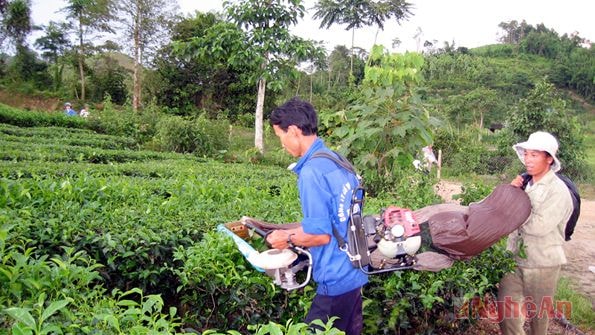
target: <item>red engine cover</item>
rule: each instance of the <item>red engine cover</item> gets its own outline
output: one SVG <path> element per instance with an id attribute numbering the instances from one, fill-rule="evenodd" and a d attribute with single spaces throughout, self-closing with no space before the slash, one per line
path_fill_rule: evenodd
<path id="1" fill-rule="evenodd" d="M 402 225 L 405 230 L 405 236 L 408 237 L 420 233 L 420 227 L 413 215 L 413 212 L 409 209 L 403 208 L 399 208 L 395 206 L 389 206 L 384 210 L 383 217 L 384 225 L 387 227 L 392 227 L 397 224 Z"/>

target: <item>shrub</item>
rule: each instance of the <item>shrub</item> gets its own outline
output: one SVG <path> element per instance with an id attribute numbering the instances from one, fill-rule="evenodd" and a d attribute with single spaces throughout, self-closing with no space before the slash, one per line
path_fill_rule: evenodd
<path id="1" fill-rule="evenodd" d="M 187 318 L 189 322 L 193 327 L 198 329 L 211 328 L 246 330 L 246 325 L 266 322 L 270 320 L 297 318 L 303 317 L 303 312 L 296 302 L 300 301 L 304 302 L 312 298 L 312 289 L 307 290 L 302 294 L 291 293 L 280 289 L 272 284 L 270 278 L 264 274 L 256 271 L 237 250 L 235 244 L 228 238 L 218 233 L 210 232 L 204 235 L 201 241 L 189 248 L 178 248 L 175 254 L 175 258 L 183 262 L 184 266 L 176 271 L 183 285 L 179 288 L 184 294 L 183 304 L 188 311 Z"/>
<path id="2" fill-rule="evenodd" d="M 79 117 L 66 116 L 62 113 L 51 113 L 36 111 L 26 111 L 10 107 L 0 103 L 0 123 L 10 124 L 15 126 L 24 127 L 44 127 L 55 126 L 69 128 L 87 128 L 88 126 L 87 120 Z"/>
<path id="3" fill-rule="evenodd" d="M 0 305 L 2 309 L 0 316 L 0 330 L 12 329 L 12 334 L 81 333 L 148 333 L 152 331 L 162 334 L 174 334 L 179 324 L 175 316 L 176 310 L 171 308 L 168 314 L 163 314 L 164 300 L 155 295 L 144 295 L 140 289 L 132 289 L 126 292 L 115 290 L 109 295 L 103 287 L 98 269 L 103 267 L 82 251 L 75 252 L 74 248 L 63 248 L 61 255 L 46 255 L 38 257 L 33 254 L 33 248 L 25 247 L 30 241 L 11 229 L 9 225 L 1 225 L 0 230 L 0 282 Z"/>
<path id="4" fill-rule="evenodd" d="M 555 93 L 553 85 L 544 79 L 536 84 L 535 88 L 530 92 L 526 98 L 522 99 L 514 109 L 510 111 L 507 121 L 514 139 L 511 145 L 517 142 L 526 141 L 530 134 L 536 131 L 546 131 L 551 133 L 557 138 L 560 145 L 558 156 L 562 163 L 562 173 L 578 179 L 588 179 L 589 175 L 584 158 L 585 146 L 583 142 L 584 136 L 578 121 L 572 114 L 565 101 L 558 97 Z"/>
<path id="5" fill-rule="evenodd" d="M 462 187 L 462 193 L 453 196 L 453 199 L 460 199 L 462 205 L 469 205 L 470 203 L 480 201 L 486 197 L 492 192 L 493 188 L 484 184 L 481 182 L 477 182 L 473 183 L 465 183 Z"/>
<path id="6" fill-rule="evenodd" d="M 471 174 L 483 175 L 487 175 L 503 173 L 508 167 L 513 160 L 514 154 L 510 148 L 510 138 L 499 135 L 483 135 L 482 142 L 478 140 L 480 130 L 472 126 L 469 126 L 461 130 L 448 127 L 438 129 L 435 134 L 434 148 L 442 150 L 442 166 L 449 175 L 456 176 L 473 175 Z M 500 134 L 505 133 L 501 130 Z"/>
<path id="7" fill-rule="evenodd" d="M 139 143 L 144 143 L 152 139 L 155 133 L 157 124 L 160 118 L 160 109 L 152 103 L 141 112 L 134 112 L 129 106 L 119 110 L 112 104 L 110 96 L 106 95 L 103 104 L 103 109 L 92 113 L 89 119 L 90 127 L 98 132 L 113 135 L 124 136 L 133 138 Z"/>
<path id="8" fill-rule="evenodd" d="M 421 69 L 425 59 L 417 53 L 389 54 L 383 47 L 375 46 L 372 51 L 369 64 L 365 70 L 365 77 L 358 98 L 345 112 L 338 121 L 336 116 L 323 114 L 323 132 L 337 122 L 341 122 L 341 126 L 333 130 L 332 135 L 342 146 L 341 151 L 349 156 L 354 165 L 362 169 L 368 188 L 374 195 L 394 187 L 394 181 L 391 177 L 396 171 L 410 167 L 415 153 L 420 148 L 431 142 L 430 124 L 433 122 L 415 90 L 421 80 Z"/>
<path id="9" fill-rule="evenodd" d="M 214 156 L 218 153 L 228 149 L 229 145 L 228 130 L 229 132 L 229 123 L 225 120 L 208 120 L 202 117 L 188 119 L 177 116 L 162 117 L 157 127 L 156 141 L 158 142 L 162 150 L 166 150 L 184 153 L 193 153 L 199 156 Z"/>

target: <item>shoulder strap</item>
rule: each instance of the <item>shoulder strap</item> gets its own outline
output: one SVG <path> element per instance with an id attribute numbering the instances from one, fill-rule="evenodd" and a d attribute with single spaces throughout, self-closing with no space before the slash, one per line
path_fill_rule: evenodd
<path id="1" fill-rule="evenodd" d="M 346 170 L 355 175 L 357 179 L 361 182 L 360 176 L 356 173 L 355 169 L 351 163 L 344 157 L 337 152 L 333 151 L 334 155 L 328 152 L 324 151 L 318 151 L 313 154 L 309 159 L 318 158 L 325 158 L 329 159 L 342 168 Z M 341 250 L 347 250 L 346 246 L 346 242 L 343 238 L 339 233 L 334 224 L 332 226 L 334 236 L 338 243 Z"/>
<path id="2" fill-rule="evenodd" d="M 351 163 L 344 157 L 338 153 L 334 151 L 331 151 L 335 154 L 334 155 L 328 152 L 324 151 L 318 151 L 313 154 L 310 159 L 315 158 L 326 158 L 332 160 L 336 164 L 341 167 L 357 176 L 355 169 Z"/>

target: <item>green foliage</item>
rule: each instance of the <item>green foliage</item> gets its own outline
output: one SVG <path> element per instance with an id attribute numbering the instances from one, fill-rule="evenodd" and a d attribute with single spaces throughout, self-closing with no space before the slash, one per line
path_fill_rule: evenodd
<path id="1" fill-rule="evenodd" d="M 442 165 L 445 175 L 453 176 L 484 175 L 489 175 L 505 172 L 515 157 L 510 148 L 512 142 L 507 136 L 505 141 L 501 140 L 505 133 L 501 132 L 496 135 L 484 132 L 474 127 L 468 127 L 460 130 L 449 127 L 442 127 L 435 132 L 433 145 L 434 151 L 442 150 Z M 482 134 L 482 143 L 478 139 L 480 134 Z M 498 143 L 504 142 L 501 147 Z"/>
<path id="2" fill-rule="evenodd" d="M 31 33 L 33 26 L 31 15 L 31 5 L 29 1 L 23 0 L 14 0 L 4 4 L 5 6 L 2 12 L 2 19 L 0 22 L 0 33 L 10 38 L 17 49 L 22 48 L 26 45 L 26 37 Z"/>
<path id="3" fill-rule="evenodd" d="M 473 124 L 481 131 L 487 123 L 488 126 L 491 122 L 497 122 L 504 119 L 506 107 L 502 105 L 502 101 L 499 98 L 497 91 L 483 87 L 478 87 L 470 91 L 463 92 L 459 95 L 454 95 L 450 96 L 446 99 L 444 108 L 450 121 L 460 129 L 466 125 Z"/>
<path id="4" fill-rule="evenodd" d="M 372 276 L 364 291 L 364 328 L 367 334 L 397 333 L 401 331 L 418 334 L 425 333 L 461 333 L 467 325 L 465 321 L 456 322 L 452 315 L 464 302 L 469 300 L 477 294 L 482 295 L 488 292 L 495 292 L 496 285 L 504 274 L 511 271 L 514 267 L 514 262 L 510 253 L 506 251 L 504 243 L 498 243 L 469 261 L 458 261 L 450 268 L 438 272 L 416 271 L 399 271 L 387 274 Z"/>
<path id="5" fill-rule="evenodd" d="M 13 334 L 88 333 L 92 331 L 109 331 L 117 329 L 121 333 L 139 334 L 154 330 L 163 334 L 173 334 L 179 325 L 176 321 L 174 309 L 168 315 L 162 314 L 163 300 L 157 296 L 144 297 L 142 292 L 136 288 L 122 294 L 115 291 L 113 295 L 107 295 L 101 284 L 101 278 L 97 270 L 102 267 L 82 251 L 75 252 L 73 248 L 64 248 L 62 255 L 36 257 L 32 248 L 27 248 L 25 244 L 32 243 L 16 232 L 12 226 L 6 225 L 7 217 L 0 213 L 0 279 L 3 285 L 0 286 L 0 329 L 11 329 Z M 139 295 L 138 302 L 124 299 L 132 294 Z"/>
<path id="6" fill-rule="evenodd" d="M 523 20 L 520 24 L 515 20 L 508 22 L 503 22 L 498 26 L 506 31 L 506 35 L 501 39 L 506 43 L 511 43 L 506 46 L 513 49 L 514 53 L 523 57 L 527 55 L 538 55 L 543 58 L 553 60 L 550 64 L 548 73 L 553 83 L 562 88 L 570 88 L 592 103 L 595 99 L 595 84 L 592 79 L 595 72 L 593 53 L 595 52 L 592 44 L 588 39 L 580 37 L 578 33 L 560 35 L 552 29 L 548 29 L 543 23 L 533 26 L 528 24 Z"/>
<path id="7" fill-rule="evenodd" d="M 89 95 L 88 99 L 94 101 L 101 101 L 108 94 L 112 102 L 119 105 L 123 105 L 126 101 L 128 94 L 126 85 L 127 71 L 124 67 L 118 64 L 117 60 L 108 54 L 104 54 L 92 60 L 91 71 L 88 84 Z"/>
<path id="8" fill-rule="evenodd" d="M 261 335 L 273 334 L 280 335 L 311 335 L 315 334 L 324 335 L 340 335 L 345 333 L 333 327 L 333 323 L 336 318 L 332 317 L 326 324 L 319 320 L 314 320 L 310 325 L 303 323 L 295 323 L 290 320 L 284 325 L 269 321 L 267 324 L 249 325 L 248 329 L 252 331 L 248 334 Z M 210 329 L 201 333 L 204 335 L 240 335 L 240 332 L 233 330 L 229 330 L 224 333 L 217 330 Z"/>
<path id="9" fill-rule="evenodd" d="M 489 195 L 493 191 L 493 187 L 488 186 L 481 182 L 474 182 L 468 183 L 463 184 L 462 189 L 462 193 L 453 196 L 453 199 L 460 199 L 461 206 L 462 205 L 468 206 L 471 202 L 477 202 L 483 199 Z"/>
<path id="10" fill-rule="evenodd" d="M 382 47 L 375 46 L 372 53 L 358 100 L 343 113 L 344 120 L 339 127 L 332 132 L 333 137 L 340 139 L 342 151 L 349 151 L 349 156 L 360 170 L 368 188 L 372 194 L 391 189 L 397 180 L 395 171 L 410 166 L 416 151 L 432 141 L 430 129 L 430 118 L 414 89 L 421 79 L 420 71 L 424 59 L 419 54 L 409 53 L 403 55 L 386 53 Z"/>
<path id="11" fill-rule="evenodd" d="M 0 131 L 3 135 L 2 140 L 13 142 L 25 143 L 30 142 L 29 137 L 36 137 L 36 143 L 43 144 L 58 144 L 78 146 L 85 146 L 104 149 L 137 149 L 138 147 L 135 141 L 129 138 L 117 136 L 97 134 L 91 130 L 75 128 L 51 127 L 30 127 L 24 128 L 19 126 L 15 126 L 5 123 L 0 123 Z"/>
<path id="12" fill-rule="evenodd" d="M 17 49 L 17 53 L 8 66 L 7 76 L 2 80 L 6 85 L 16 91 L 28 94 L 34 93 L 37 90 L 43 90 L 51 85 L 51 79 L 47 71 L 48 67 L 46 63 L 38 59 L 36 53 L 28 48 L 19 46 Z"/>
<path id="13" fill-rule="evenodd" d="M 265 274 L 257 273 L 237 250 L 232 240 L 216 232 L 212 232 L 204 235 L 200 242 L 188 249 L 178 248 L 173 256 L 185 265 L 182 269 L 176 270 L 176 274 L 181 277 L 182 286 L 177 289 L 182 289 L 186 292 L 184 301 L 190 313 L 186 316 L 191 324 L 198 329 L 212 328 L 245 330 L 248 324 L 265 323 L 269 320 L 276 320 L 282 316 L 286 318 L 294 313 L 300 313 L 296 310 L 289 311 L 286 301 L 287 292 L 282 293 Z"/>
<path id="14" fill-rule="evenodd" d="M 25 111 L 7 106 L 3 104 L 0 104 L 0 123 L 8 124 L 21 127 L 45 127 L 54 126 L 72 128 L 85 128 L 89 127 L 87 122 L 84 118 L 66 116 L 62 113 L 52 113 L 32 111 Z"/>
<path id="15" fill-rule="evenodd" d="M 162 117 L 157 127 L 156 140 L 162 150 L 184 153 L 193 153 L 199 156 L 213 156 L 228 149 L 229 145 L 229 138 L 230 124 L 225 120 L 209 120 L 202 116 L 194 119 L 186 119 L 176 116 Z"/>
<path id="16" fill-rule="evenodd" d="M 196 13 L 195 17 L 182 20 L 173 27 L 172 45 L 164 46 L 155 60 L 156 71 L 148 76 L 148 89 L 161 105 L 177 109 L 179 115 L 189 115 L 196 106 L 212 110 L 226 110 L 231 121 L 240 114 L 251 113 L 255 110 L 254 96 L 256 89 L 253 81 L 249 78 L 255 68 L 246 64 L 238 64 L 238 57 L 242 57 L 245 36 L 241 30 L 232 23 L 222 21 L 213 13 Z"/>
<path id="17" fill-rule="evenodd" d="M 512 45 L 508 44 L 491 44 L 493 45 L 488 45 L 475 48 L 471 49 L 471 54 L 478 56 L 491 57 L 511 57 L 514 53 L 514 49 Z"/>
<path id="18" fill-rule="evenodd" d="M 436 181 L 434 177 L 414 169 L 412 165 L 404 167 L 399 170 L 394 172 L 394 183 L 391 188 L 386 190 L 378 195 L 388 199 L 401 207 L 416 209 L 440 202 L 440 198 L 434 193 L 433 186 Z"/>
<path id="19" fill-rule="evenodd" d="M 595 329 L 595 312 L 593 309 L 592 304 L 588 297 L 577 293 L 572 289 L 573 283 L 569 278 L 562 277 L 558 284 L 555 297 L 555 301 L 564 302 L 570 302 L 571 306 L 571 311 L 565 311 L 568 312 L 572 312 L 565 316 L 573 325 L 577 326 L 581 329 Z"/>
<path id="20" fill-rule="evenodd" d="M 521 100 L 516 108 L 511 110 L 508 117 L 509 128 L 517 142 L 526 141 L 530 134 L 536 131 L 546 131 L 551 133 L 557 138 L 560 145 L 558 157 L 562 162 L 563 173 L 576 178 L 585 178 L 589 176 L 589 172 L 585 169 L 583 135 L 577 118 L 572 115 L 565 102 L 555 94 L 553 85 L 542 79 L 535 87 L 527 97 Z"/>
<path id="21" fill-rule="evenodd" d="M 68 299 L 53 301 L 46 309 L 44 306 L 46 295 L 43 293 L 40 294 L 37 303 L 34 305 L 33 316 L 30 308 L 24 308 L 14 307 L 6 309 L 6 313 L 17 321 L 12 328 L 13 333 L 18 334 L 46 334 L 60 331 L 60 326 L 57 324 L 46 322 L 53 314 L 65 308 L 71 301 Z"/>
<path id="22" fill-rule="evenodd" d="M 103 104 L 103 109 L 97 111 L 93 111 L 88 119 L 90 128 L 98 132 L 113 135 L 129 137 L 134 139 L 139 143 L 144 143 L 152 139 L 156 131 L 156 126 L 159 121 L 160 115 L 160 108 L 156 106 L 153 102 L 141 112 L 134 112 L 130 106 L 128 106 L 120 110 L 113 105 L 110 95 L 106 95 Z"/>
<path id="23" fill-rule="evenodd" d="M 249 164 L 225 164 L 188 155 L 137 150 L 136 140 L 79 129 L 34 127 L 24 128 L 1 124 L 0 139 L 4 155 L 0 161 L 0 225 L 11 229 L 0 229 L 0 306 L 12 312 L 0 314 L 0 329 L 10 331 L 15 327 L 61 327 L 55 333 L 115 333 L 138 334 L 151 332 L 169 334 L 179 331 L 200 331 L 233 334 L 256 333 L 311 334 L 310 327 L 301 323 L 314 294 L 313 284 L 295 292 L 283 292 L 263 274 L 252 269 L 228 238 L 213 232 L 218 224 L 237 220 L 244 214 L 271 222 L 295 222 L 301 218 L 295 176 L 283 167 Z M 405 271 L 377 276 L 364 289 L 365 334 L 432 331 L 438 333 L 462 331 L 466 323 L 448 318 L 459 302 L 492 290 L 512 261 L 500 244 L 468 262 L 457 262 L 453 268 L 437 273 Z M 438 201 L 432 191 L 433 178 L 404 166 L 395 172 L 397 182 L 381 198 L 367 197 L 365 213 L 375 213 L 388 203 L 411 208 L 418 208 Z M 338 334 L 330 322 L 321 326 L 326 334 Z M 93 151 L 101 160 L 90 164 Z M 262 240 L 253 240 L 254 245 L 262 247 Z M 38 300 L 43 292 L 45 296 L 41 305 Z M 45 311 L 47 318 L 40 322 Z"/>

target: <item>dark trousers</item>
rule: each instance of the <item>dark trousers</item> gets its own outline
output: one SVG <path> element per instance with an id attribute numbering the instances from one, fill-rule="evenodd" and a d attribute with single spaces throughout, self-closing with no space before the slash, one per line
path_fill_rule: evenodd
<path id="1" fill-rule="evenodd" d="M 305 322 L 309 324 L 314 320 L 319 319 L 326 323 L 331 316 L 339 317 L 333 322 L 333 326 L 343 331 L 348 335 L 360 335 L 362 330 L 363 324 L 362 303 L 361 287 L 338 296 L 331 296 L 317 295 L 315 296 L 310 309 L 306 317 Z"/>

